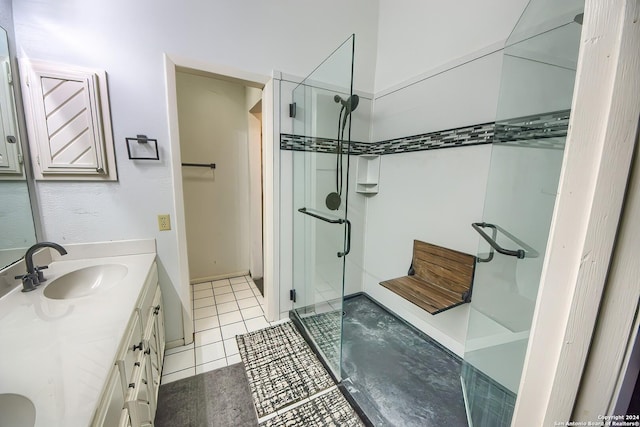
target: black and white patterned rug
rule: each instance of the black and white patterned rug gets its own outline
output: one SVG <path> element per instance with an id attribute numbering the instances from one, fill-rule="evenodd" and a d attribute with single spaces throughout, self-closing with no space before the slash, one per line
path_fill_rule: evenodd
<path id="1" fill-rule="evenodd" d="M 340 391 L 335 386 L 334 388 L 286 411 L 278 414 L 260 423 L 260 427 L 286 427 L 290 426 L 323 427 L 330 426 L 359 427 L 364 425 L 357 416 Z"/>
<path id="2" fill-rule="evenodd" d="M 308 426 L 343 425 L 362 426 L 361 422 L 321 363 L 291 322 L 286 322 L 281 324 L 246 334 L 236 336 L 240 355 L 244 364 L 253 400 L 261 426 L 302 425 Z M 337 424 L 330 420 L 342 420 Z"/>

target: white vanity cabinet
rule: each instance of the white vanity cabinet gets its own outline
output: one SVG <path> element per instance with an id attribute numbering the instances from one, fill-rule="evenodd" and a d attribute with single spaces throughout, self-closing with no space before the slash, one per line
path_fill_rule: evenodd
<path id="1" fill-rule="evenodd" d="M 128 417 L 128 412 L 123 415 L 126 395 L 121 386 L 120 376 L 118 368 L 114 366 L 109 375 L 105 389 L 103 394 L 103 398 L 94 418 L 93 426 L 120 426 L 121 420 Z"/>
<path id="2" fill-rule="evenodd" d="M 97 408 L 92 425 L 98 427 L 135 427 L 152 425 L 155 414 L 158 391 L 161 377 L 165 346 L 162 296 L 158 283 L 157 267 L 154 263 L 142 290 L 116 355 L 114 365 Z"/>

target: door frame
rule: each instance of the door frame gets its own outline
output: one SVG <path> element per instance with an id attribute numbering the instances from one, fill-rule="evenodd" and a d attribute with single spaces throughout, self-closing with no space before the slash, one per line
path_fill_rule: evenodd
<path id="1" fill-rule="evenodd" d="M 176 71 L 182 68 L 201 72 L 205 75 L 242 84 L 246 86 L 256 87 L 268 92 L 268 88 L 273 87 L 269 76 L 254 73 L 220 64 L 209 63 L 177 55 L 165 53 L 164 58 L 167 95 L 167 110 L 170 153 L 171 180 L 174 202 L 174 222 L 176 230 L 179 275 L 178 294 L 182 304 L 182 309 L 184 340 L 185 345 L 192 343 L 194 339 L 194 329 L 192 315 L 192 301 L 188 265 L 185 213 L 183 193 L 177 98 Z M 274 281 L 267 278 L 267 261 L 273 259 L 273 244 L 267 244 L 270 226 L 266 214 L 264 224 L 265 230 L 264 258 L 265 266 L 264 294 L 267 320 L 273 320 L 272 316 L 275 292 Z M 263 152 L 268 151 L 268 147 L 273 144 L 273 133 L 264 132 L 265 125 L 268 129 L 268 121 L 274 118 L 274 108 L 273 97 L 271 93 L 271 102 L 265 102 L 265 93 L 263 93 Z M 263 174 L 265 188 L 273 187 L 273 163 L 269 163 L 263 154 L 264 169 Z M 274 199 L 265 194 L 263 205 L 263 210 L 267 212 L 274 207 Z"/>

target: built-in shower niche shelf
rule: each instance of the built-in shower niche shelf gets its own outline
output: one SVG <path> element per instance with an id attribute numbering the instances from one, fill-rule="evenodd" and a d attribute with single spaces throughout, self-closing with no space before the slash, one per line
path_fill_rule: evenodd
<path id="1" fill-rule="evenodd" d="M 357 167 L 356 192 L 358 193 L 372 195 L 378 193 L 379 176 L 380 168 L 380 155 L 375 155 L 366 154 L 358 156 Z"/>

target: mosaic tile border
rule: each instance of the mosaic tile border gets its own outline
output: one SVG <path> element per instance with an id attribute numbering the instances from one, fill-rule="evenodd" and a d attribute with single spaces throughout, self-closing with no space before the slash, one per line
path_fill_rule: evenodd
<path id="1" fill-rule="evenodd" d="M 543 148 L 560 149 L 564 148 L 564 138 L 567 134 L 570 110 L 563 110 L 554 112 L 534 115 L 434 132 L 382 141 L 374 143 L 351 142 L 349 152 L 349 145 L 343 144 L 342 153 L 355 155 L 368 154 L 381 155 L 402 153 L 495 143 L 536 148 Z M 284 150 L 317 152 L 322 153 L 335 153 L 337 149 L 337 143 L 336 139 L 311 137 L 287 134 L 281 134 L 280 148 Z"/>
<path id="2" fill-rule="evenodd" d="M 542 148 L 563 149 L 565 144 L 564 138 L 567 136 L 570 116 L 570 109 L 539 115 L 499 121 L 495 123 L 496 135 L 494 142 L 509 145 L 521 145 L 534 148 Z"/>
<path id="3" fill-rule="evenodd" d="M 336 153 L 337 149 L 337 140 L 331 139 L 288 134 L 281 134 L 281 143 L 280 147 L 282 150 L 315 152 L 324 153 Z M 342 150 L 343 154 L 349 154 L 358 155 L 368 153 L 371 147 L 376 144 L 358 142 L 352 141 L 350 153 L 347 143 L 343 145 Z"/>

